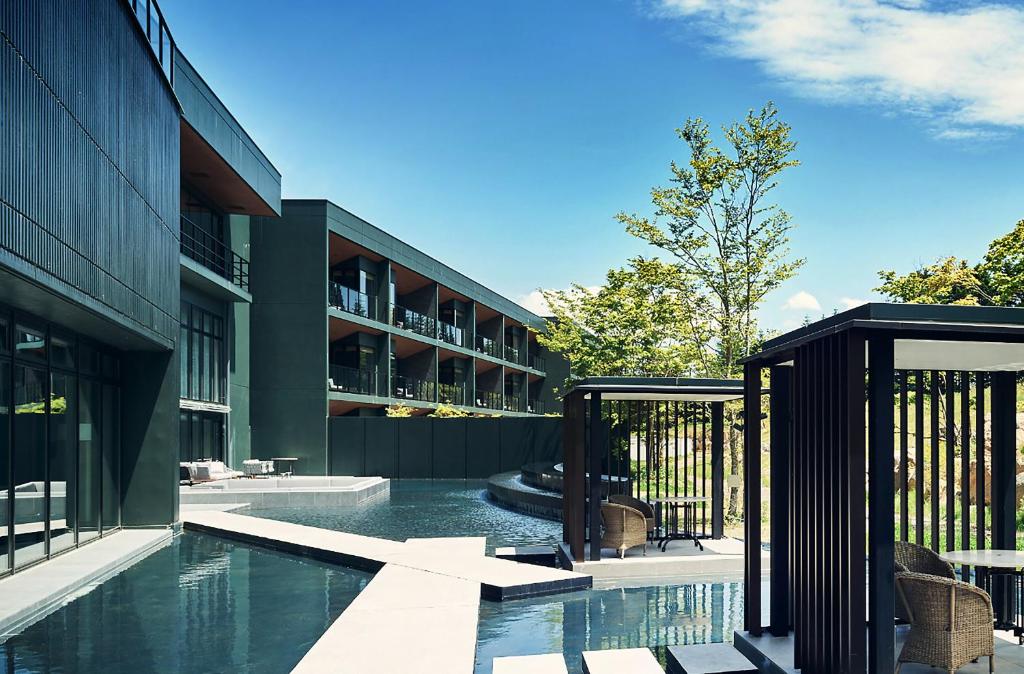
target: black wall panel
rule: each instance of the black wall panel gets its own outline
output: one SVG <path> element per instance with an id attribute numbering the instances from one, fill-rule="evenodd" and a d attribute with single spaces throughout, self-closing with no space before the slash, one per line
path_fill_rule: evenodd
<path id="1" fill-rule="evenodd" d="M 398 441 L 398 478 L 433 478 L 432 472 L 433 454 L 433 435 L 430 423 L 435 420 L 422 417 L 400 419 L 401 423 L 397 423 Z"/>
<path id="2" fill-rule="evenodd" d="M 346 451 L 365 454 L 365 474 L 386 477 L 397 477 L 397 429 L 393 420 L 386 417 L 374 418 L 362 418 L 336 417 L 329 420 L 329 435 L 343 433 L 347 424 L 365 423 L 365 447 L 354 447 L 346 443 Z"/>
<path id="3" fill-rule="evenodd" d="M 504 418 L 499 418 L 500 440 L 499 472 L 517 470 L 523 465 L 533 461 L 533 453 L 527 424 L 521 422 L 530 420 L 521 418 Z"/>
<path id="4" fill-rule="evenodd" d="M 438 419 L 432 423 L 433 435 L 433 464 L 432 477 L 436 479 L 452 478 L 457 479 L 466 479 L 467 467 L 466 460 L 467 452 L 466 437 L 467 419 L 454 418 L 452 419 Z"/>
<path id="5" fill-rule="evenodd" d="M 499 419 L 472 419 L 467 421 L 466 449 L 467 457 L 467 476 L 471 479 L 484 479 L 500 471 L 501 438 Z"/>
<path id="6" fill-rule="evenodd" d="M 169 86 L 126 5 L 118 0 L 82 0 L 74 2 L 6 0 L 0 4 L 0 265 L 77 304 L 85 305 L 165 348 L 171 348 L 177 331 L 179 243 L 179 109 Z M 59 322 L 62 316 L 44 316 Z"/>
<path id="7" fill-rule="evenodd" d="M 337 432 L 328 433 L 329 449 L 329 474 L 334 475 L 365 475 L 366 459 L 366 429 L 365 418 L 355 418 L 356 423 L 349 423 L 339 428 Z"/>

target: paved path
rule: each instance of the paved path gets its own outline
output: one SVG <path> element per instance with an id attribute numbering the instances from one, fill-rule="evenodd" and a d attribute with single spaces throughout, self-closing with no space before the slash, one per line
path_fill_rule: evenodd
<path id="1" fill-rule="evenodd" d="M 126 529 L 57 556 L 51 560 L 0 580 L 0 642 L 6 636 L 15 633 L 64 605 L 72 594 L 85 587 L 99 583 L 129 566 L 151 552 L 162 547 L 172 539 L 172 531 L 168 529 Z"/>
<path id="2" fill-rule="evenodd" d="M 370 571 L 379 571 L 386 563 L 478 583 L 481 598 L 498 601 L 590 588 L 592 584 L 591 575 L 513 562 L 480 555 L 454 552 L 445 545 L 408 544 L 400 542 L 230 513 L 228 512 L 182 512 L 181 517 L 184 528 L 219 535 L 241 541 Z"/>
<path id="3" fill-rule="evenodd" d="M 567 670 L 563 655 L 560 653 L 524 656 L 510 656 L 493 658 L 493 665 L 492 674 L 567 674 Z"/>

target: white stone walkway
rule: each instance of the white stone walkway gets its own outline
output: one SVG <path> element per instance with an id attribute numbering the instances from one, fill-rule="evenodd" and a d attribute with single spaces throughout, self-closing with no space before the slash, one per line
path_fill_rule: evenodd
<path id="1" fill-rule="evenodd" d="M 231 513 L 199 511 L 181 513 L 181 520 L 186 529 L 215 534 L 241 541 L 370 571 L 379 571 L 386 563 L 478 583 L 481 598 L 497 601 L 589 588 L 593 585 L 591 576 L 579 573 L 518 563 L 475 554 L 453 553 L 447 544 L 430 545 L 422 543 L 411 544 Z"/>

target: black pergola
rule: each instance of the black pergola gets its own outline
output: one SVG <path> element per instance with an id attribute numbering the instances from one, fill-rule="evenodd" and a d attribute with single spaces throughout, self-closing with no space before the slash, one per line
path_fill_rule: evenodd
<path id="1" fill-rule="evenodd" d="M 898 537 L 939 550 L 943 533 L 946 550 L 970 548 L 1014 549 L 1015 545 L 1015 418 L 1017 372 L 1024 370 L 1024 309 L 922 305 L 866 304 L 776 338 L 745 362 L 745 417 L 762 413 L 762 370 L 770 371 L 770 619 L 767 628 L 773 636 L 791 636 L 794 665 L 805 672 L 893 672 L 895 656 L 894 542 Z M 745 543 L 746 549 L 744 630 L 753 637 L 762 635 L 761 578 L 761 424 L 746 424 L 744 441 Z M 1009 618 L 1015 610 L 1009 584 L 1001 580 L 992 587 L 996 617 Z M 991 529 L 986 532 L 985 421 L 991 422 Z M 940 518 L 940 479 L 945 480 L 945 523 Z M 960 517 L 956 517 L 956 479 L 960 475 Z M 973 529 L 969 520 L 972 499 L 977 512 Z M 925 400 L 930 404 L 930 418 L 925 421 Z"/>
<path id="2" fill-rule="evenodd" d="M 612 480 L 626 492 L 643 499 L 659 496 L 704 496 L 710 501 L 710 528 L 707 505 L 701 508 L 700 535 L 718 539 L 723 536 L 724 452 L 724 403 L 743 398 L 743 384 L 736 380 L 669 378 L 594 377 L 581 380 L 563 396 L 563 542 L 572 561 L 584 561 L 591 523 L 600 523 L 600 507 L 605 489 L 612 489 Z M 643 441 L 644 469 L 634 480 L 630 474 L 632 437 Z M 589 559 L 600 559 L 600 545 L 592 544 Z M 710 493 L 707 470 L 710 455 Z"/>

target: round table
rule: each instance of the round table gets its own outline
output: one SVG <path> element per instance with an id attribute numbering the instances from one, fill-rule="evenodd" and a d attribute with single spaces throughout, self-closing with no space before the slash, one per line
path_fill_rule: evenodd
<path id="1" fill-rule="evenodd" d="M 664 551 L 671 540 L 692 540 L 699 549 L 703 550 L 703 546 L 699 540 L 696 531 L 696 507 L 709 501 L 707 497 L 693 496 L 668 496 L 655 498 L 650 501 L 655 504 L 668 504 L 672 509 L 672 530 L 669 530 L 668 523 L 665 523 L 665 535 L 658 541 L 659 548 Z M 680 531 L 678 511 L 681 507 L 683 511 L 683 527 Z"/>
<path id="2" fill-rule="evenodd" d="M 979 570 L 983 587 L 992 595 L 991 577 L 995 575 L 1011 575 L 1015 583 L 1020 608 L 1024 608 L 1024 576 L 1021 571 L 1024 566 L 1024 551 L 992 549 L 983 550 L 958 550 L 938 553 L 941 559 L 953 565 L 963 565 L 975 567 Z M 1006 616 L 996 616 L 997 628 L 1012 630 L 1020 643 L 1024 645 L 1024 621 L 1020 618 L 1019 611 L 1012 611 L 1012 597 L 1005 597 L 1004 602 L 1009 601 L 1009 608 L 1003 609 L 1011 613 L 1010 621 L 1005 620 Z"/>

